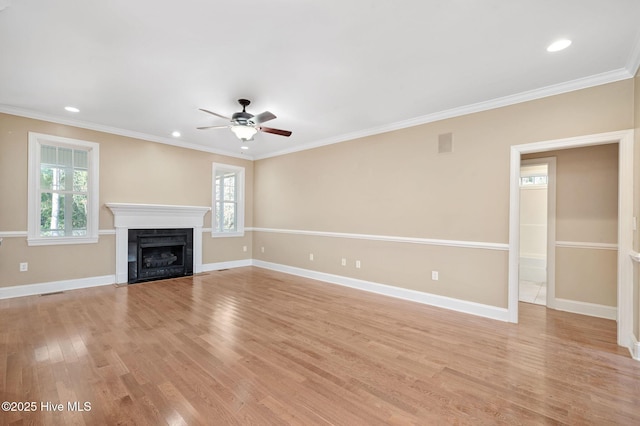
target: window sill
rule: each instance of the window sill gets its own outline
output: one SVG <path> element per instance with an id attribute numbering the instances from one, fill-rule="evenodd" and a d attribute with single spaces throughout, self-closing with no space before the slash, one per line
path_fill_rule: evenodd
<path id="1" fill-rule="evenodd" d="M 222 233 L 212 232 L 212 234 L 211 234 L 213 238 L 217 238 L 236 237 L 244 237 L 244 231 L 239 231 L 241 232 L 228 232 Z"/>

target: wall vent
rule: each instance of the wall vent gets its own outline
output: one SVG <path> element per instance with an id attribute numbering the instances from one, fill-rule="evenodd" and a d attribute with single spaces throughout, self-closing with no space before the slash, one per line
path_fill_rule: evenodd
<path id="1" fill-rule="evenodd" d="M 443 134 L 438 135 L 438 152 L 439 154 L 446 153 L 451 153 L 453 150 L 453 140 L 452 133 L 447 133 Z"/>

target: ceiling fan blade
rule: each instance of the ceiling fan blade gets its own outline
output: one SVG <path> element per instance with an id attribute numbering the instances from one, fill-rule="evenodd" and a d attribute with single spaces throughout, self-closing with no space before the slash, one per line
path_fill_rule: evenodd
<path id="1" fill-rule="evenodd" d="M 250 120 L 256 124 L 260 124 L 270 120 L 272 120 L 276 118 L 276 116 L 272 113 L 268 111 L 266 111 L 262 113 L 255 116 Z"/>
<path id="2" fill-rule="evenodd" d="M 200 108 L 201 111 L 208 113 L 221 118 L 225 119 L 229 121 L 231 121 L 231 118 L 227 117 L 217 113 L 204 109 Z"/>
<path id="3" fill-rule="evenodd" d="M 292 133 L 291 131 L 264 127 L 259 127 L 259 130 L 263 132 L 289 137 Z"/>
<path id="4" fill-rule="evenodd" d="M 198 130 L 209 129 L 214 129 L 227 128 L 231 127 L 229 125 L 225 125 L 223 126 L 211 126 L 197 127 Z"/>

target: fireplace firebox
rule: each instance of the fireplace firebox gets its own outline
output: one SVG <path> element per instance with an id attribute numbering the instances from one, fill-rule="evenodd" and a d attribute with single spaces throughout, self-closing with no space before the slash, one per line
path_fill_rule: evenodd
<path id="1" fill-rule="evenodd" d="M 181 229 L 128 229 L 128 284 L 176 277 L 193 275 L 193 228 L 183 228 Z"/>

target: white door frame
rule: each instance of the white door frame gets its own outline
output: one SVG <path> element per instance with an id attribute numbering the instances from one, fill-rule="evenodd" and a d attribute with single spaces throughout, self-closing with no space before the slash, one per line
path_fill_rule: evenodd
<path id="1" fill-rule="evenodd" d="M 519 228 L 520 190 L 519 186 L 521 155 L 523 154 L 614 143 L 618 143 L 619 147 L 618 215 L 618 262 L 617 291 L 618 295 L 617 318 L 617 344 L 631 349 L 635 338 L 633 334 L 633 264 L 630 256 L 633 248 L 633 164 L 634 130 L 629 130 L 619 131 L 512 146 L 510 158 L 510 200 L 509 235 L 508 310 L 509 322 L 518 323 L 519 243 Z"/>
<path id="2" fill-rule="evenodd" d="M 556 309 L 555 288 L 555 258 L 556 236 L 556 157 L 543 157 L 525 160 L 521 160 L 521 166 L 539 164 L 546 164 L 548 181 L 547 184 L 547 217 L 546 238 L 547 242 L 546 255 L 546 284 L 547 288 L 545 305 L 549 308 Z M 520 210 L 518 203 L 518 212 Z"/>

